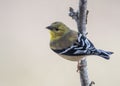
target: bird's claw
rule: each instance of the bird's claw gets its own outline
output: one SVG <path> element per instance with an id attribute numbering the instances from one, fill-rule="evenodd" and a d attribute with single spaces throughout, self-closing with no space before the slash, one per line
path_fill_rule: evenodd
<path id="1" fill-rule="evenodd" d="M 86 67 L 86 65 L 84 65 L 79 62 L 78 61 L 77 68 L 76 72 L 80 72 L 80 70 L 84 67 Z"/>

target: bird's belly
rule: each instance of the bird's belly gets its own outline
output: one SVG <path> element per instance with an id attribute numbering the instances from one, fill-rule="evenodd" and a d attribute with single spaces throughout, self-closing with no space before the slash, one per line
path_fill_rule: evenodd
<path id="1" fill-rule="evenodd" d="M 72 61 L 78 61 L 82 59 L 84 57 L 86 57 L 84 55 L 80 56 L 71 56 L 63 55 L 59 55 L 65 59 Z"/>

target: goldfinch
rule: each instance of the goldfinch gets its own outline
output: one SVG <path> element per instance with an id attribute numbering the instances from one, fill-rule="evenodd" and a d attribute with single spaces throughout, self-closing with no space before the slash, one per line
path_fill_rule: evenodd
<path id="1" fill-rule="evenodd" d="M 107 59 L 111 58 L 108 56 L 114 53 L 113 52 L 105 51 L 100 49 L 96 49 L 90 40 L 89 40 L 84 36 L 82 34 L 72 30 L 63 23 L 61 22 L 55 22 L 50 25 L 51 26 L 45 27 L 50 30 L 50 36 L 51 34 L 50 41 L 50 48 L 56 53 L 65 59 L 72 61 L 79 61 L 84 57 L 90 55 L 96 55 L 102 57 L 106 59 Z"/>

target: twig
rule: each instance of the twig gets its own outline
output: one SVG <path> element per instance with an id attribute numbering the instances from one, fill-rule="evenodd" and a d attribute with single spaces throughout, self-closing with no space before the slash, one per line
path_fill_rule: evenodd
<path id="1" fill-rule="evenodd" d="M 69 12 L 70 10 L 69 16 L 73 18 L 71 19 L 74 19 L 76 21 L 78 29 L 79 32 L 85 36 L 87 35 L 86 28 L 88 14 L 87 5 L 87 0 L 80 0 L 79 3 L 79 9 L 76 13 L 72 7 L 70 7 L 70 8 Z M 87 69 L 87 62 L 85 58 L 83 61 L 82 59 L 80 65 L 82 65 L 84 66 L 80 68 L 80 72 L 81 86 L 93 86 L 91 85 L 95 84 L 92 80 L 91 84 L 89 81 Z"/>
<path id="2" fill-rule="evenodd" d="M 88 85 L 91 86 L 95 84 L 95 82 L 94 81 L 90 81 L 92 82 Z"/>

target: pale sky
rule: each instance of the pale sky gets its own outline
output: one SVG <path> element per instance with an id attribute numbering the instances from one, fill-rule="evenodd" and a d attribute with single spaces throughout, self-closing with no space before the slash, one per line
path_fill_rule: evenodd
<path id="1" fill-rule="evenodd" d="M 49 25 L 55 21 L 62 21 L 72 29 L 77 30 L 75 21 L 71 19 L 68 15 L 69 7 L 73 7 L 76 11 L 78 8 L 78 0 L 0 0 L 0 86 L 80 86 L 79 73 L 76 72 L 77 66 L 77 62 L 72 62 L 64 59 L 60 57 L 50 50 L 49 45 L 49 31 L 44 28 Z M 120 22 L 119 24 L 120 18 L 120 0 L 88 0 L 88 9 L 90 12 L 88 18 L 87 30 L 88 34 L 87 36 L 94 44 L 97 48 L 112 51 L 114 52 L 110 60 L 106 60 L 100 57 L 96 56 L 91 56 L 87 57 L 88 65 L 89 79 L 95 81 L 96 85 L 94 86 L 120 86 L 120 57 Z"/>

